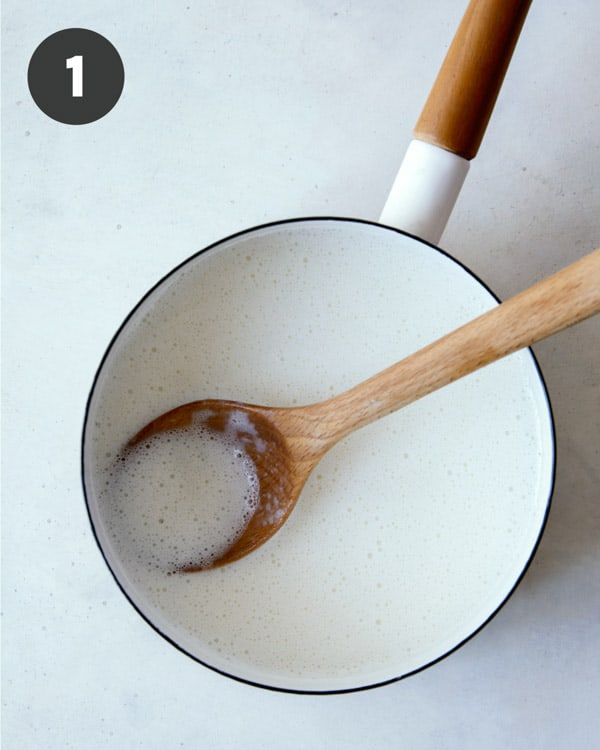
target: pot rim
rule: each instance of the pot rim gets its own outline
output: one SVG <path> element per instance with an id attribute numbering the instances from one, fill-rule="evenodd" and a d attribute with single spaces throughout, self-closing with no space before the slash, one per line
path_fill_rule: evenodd
<path id="1" fill-rule="evenodd" d="M 313 695 L 332 695 L 359 692 L 395 683 L 425 670 L 451 655 L 473 638 L 494 619 L 511 597 L 522 581 L 536 554 L 546 527 L 552 503 L 556 479 L 556 431 L 553 410 L 546 383 L 539 363 L 532 349 L 527 347 L 547 405 L 551 454 L 549 484 L 544 513 L 535 542 L 521 572 L 504 598 L 485 620 L 465 638 L 437 657 L 412 670 L 385 680 L 345 688 L 319 689 L 294 688 L 264 683 L 240 676 L 209 663 L 191 653 L 160 629 L 127 592 L 110 563 L 101 542 L 92 515 L 86 482 L 86 435 L 92 400 L 103 368 L 114 346 L 131 319 L 148 298 L 165 282 L 183 268 L 210 250 L 248 235 L 273 228 L 321 222 L 329 222 L 365 225 L 403 235 L 430 247 L 457 265 L 493 297 L 497 304 L 501 302 L 500 298 L 481 278 L 464 263 L 443 249 L 406 231 L 375 221 L 350 217 L 326 215 L 312 215 L 265 222 L 233 233 L 214 242 L 195 252 L 166 273 L 140 298 L 124 319 L 108 343 L 94 375 L 86 402 L 81 437 L 81 456 L 80 471 L 86 509 L 94 538 L 106 565 L 122 593 L 137 612 L 157 633 L 178 650 L 196 662 L 216 673 L 248 685 L 276 692 Z"/>

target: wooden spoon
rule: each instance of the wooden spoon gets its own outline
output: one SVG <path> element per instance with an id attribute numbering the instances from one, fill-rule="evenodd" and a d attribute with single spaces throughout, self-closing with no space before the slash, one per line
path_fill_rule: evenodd
<path id="1" fill-rule="evenodd" d="M 578 261 L 344 393 L 323 402 L 296 408 L 280 408 L 217 400 L 202 400 L 179 406 L 147 424 L 128 444 L 133 446 L 162 431 L 189 427 L 193 420 L 201 419 L 206 428 L 230 433 L 232 423 L 238 423 L 236 438 L 255 465 L 260 485 L 258 506 L 244 531 L 224 555 L 209 565 L 185 568 L 182 572 L 191 572 L 232 562 L 248 554 L 267 541 L 283 524 L 292 510 L 309 475 L 326 451 L 348 434 L 478 369 L 595 314 L 600 311 L 600 248 Z"/>

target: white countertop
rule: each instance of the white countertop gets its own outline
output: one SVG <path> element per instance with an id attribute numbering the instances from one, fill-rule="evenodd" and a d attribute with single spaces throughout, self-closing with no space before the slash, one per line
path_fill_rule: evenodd
<path id="1" fill-rule="evenodd" d="M 80 484 L 80 438 L 86 400 L 99 361 L 117 327 L 142 294 L 177 263 L 224 235 L 264 221 L 304 215 L 338 215 L 377 219 L 426 95 L 466 5 L 464 0 L 341 2 L 312 0 L 143 3 L 58 1 L 40 6 L 6 0 L 3 6 L 3 485 L 2 490 L 3 748 L 21 748 L 319 748 L 519 749 L 592 747 L 600 734 L 597 704 L 600 691 L 600 320 L 588 321 L 535 347 L 551 398 L 557 430 L 558 468 L 552 512 L 537 555 L 516 593 L 482 632 L 440 663 L 404 681 L 363 693 L 329 696 L 297 696 L 253 688 L 213 673 L 177 651 L 148 627 L 118 590 L 93 540 Z M 490 126 L 440 245 L 470 266 L 502 299 L 600 245 L 600 89 L 599 7 L 596 0 L 534 1 Z M 125 89 L 115 109 L 96 123 L 72 127 L 52 121 L 35 106 L 27 87 L 26 68 L 36 46 L 53 32 L 78 25 L 104 34 L 119 50 L 125 66 Z"/>

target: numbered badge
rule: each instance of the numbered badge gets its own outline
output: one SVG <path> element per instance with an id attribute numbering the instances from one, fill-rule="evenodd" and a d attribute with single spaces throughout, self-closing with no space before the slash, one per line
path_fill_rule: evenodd
<path id="1" fill-rule="evenodd" d="M 56 121 L 68 124 L 85 124 L 98 120 L 111 111 L 120 98 L 124 83 L 124 67 L 119 53 L 107 39 L 94 31 L 78 28 L 70 28 L 54 33 L 43 41 L 35 51 L 30 61 L 28 71 L 28 84 L 31 95 L 38 107 L 47 115 Z"/>

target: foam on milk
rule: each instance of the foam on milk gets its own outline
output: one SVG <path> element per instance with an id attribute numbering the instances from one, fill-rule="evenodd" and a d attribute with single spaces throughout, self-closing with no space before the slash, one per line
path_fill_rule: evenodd
<path id="1" fill-rule="evenodd" d="M 208 429 L 198 418 L 191 427 L 161 432 L 118 455 L 106 494 L 113 516 L 119 520 L 115 528 L 121 543 L 136 551 L 137 561 L 149 570 L 160 574 L 179 571 L 183 568 L 208 566 L 228 549 L 242 533 L 257 506 L 259 485 L 254 465 L 231 429 L 224 433 Z"/>
<path id="2" fill-rule="evenodd" d="M 113 345 L 95 384 L 85 434 L 85 482 L 91 516 L 106 558 L 129 597 L 159 630 L 202 662 L 250 681 L 287 688 L 311 690 L 342 689 L 384 681 L 419 668 L 456 646 L 491 615 L 508 594 L 529 558 L 547 508 L 551 430 L 545 398 L 528 352 L 516 354 L 346 438 L 320 461 L 284 527 L 265 545 L 232 565 L 193 574 L 168 575 L 172 568 L 197 554 L 199 535 L 215 536 L 244 518 L 216 503 L 221 517 L 214 529 L 185 490 L 208 478 L 196 470 L 198 443 L 190 438 L 191 464 L 169 472 L 161 462 L 173 460 L 162 437 L 116 492 L 115 458 L 130 438 L 148 421 L 177 405 L 198 399 L 221 398 L 281 406 L 315 402 L 342 391 L 493 306 L 489 293 L 442 254 L 396 233 L 359 224 L 315 220 L 304 225 L 282 225 L 234 239 L 197 257 L 162 283 L 132 316 Z M 207 457 L 220 466 L 232 455 L 218 447 Z M 230 478 L 233 484 L 247 481 L 243 458 Z M 149 476 L 153 489 L 149 501 L 141 491 Z"/>

